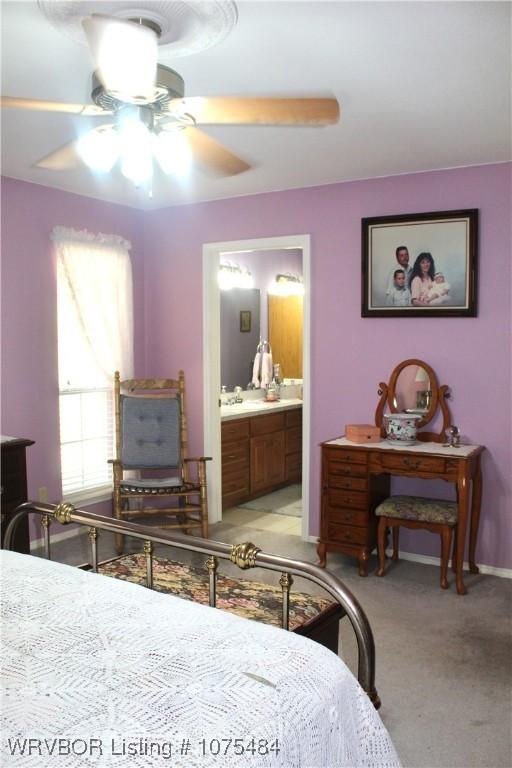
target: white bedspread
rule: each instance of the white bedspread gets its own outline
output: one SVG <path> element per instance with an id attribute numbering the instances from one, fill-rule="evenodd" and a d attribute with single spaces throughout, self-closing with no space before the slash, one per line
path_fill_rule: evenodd
<path id="1" fill-rule="evenodd" d="M 334 654 L 306 638 L 125 582 L 33 557 L 1 551 L 3 613 L 2 646 L 3 685 L 2 766 L 74 767 L 93 766 L 182 766 L 204 768 L 212 766 L 283 767 L 399 766 L 398 758 L 377 712 L 342 661 Z"/>

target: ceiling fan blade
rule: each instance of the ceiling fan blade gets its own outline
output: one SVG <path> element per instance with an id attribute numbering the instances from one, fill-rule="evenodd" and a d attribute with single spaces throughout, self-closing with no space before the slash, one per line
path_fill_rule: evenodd
<path id="1" fill-rule="evenodd" d="M 157 35 L 151 28 L 134 22 L 100 15 L 94 15 L 81 21 L 97 68 L 99 77 L 106 91 L 125 101 L 132 101 L 136 103 L 144 103 L 153 99 L 157 67 Z"/>
<path id="2" fill-rule="evenodd" d="M 194 159 L 196 160 L 207 169 L 219 175 L 226 176 L 233 176 L 248 170 L 251 166 L 237 156 L 232 153 L 215 140 L 200 130 L 191 127 L 186 129 L 185 133 L 194 155 Z"/>
<path id="3" fill-rule="evenodd" d="M 77 149 L 77 141 L 73 141 L 66 144 L 54 151 L 35 163 L 35 167 L 52 170 L 61 170 L 74 169 L 83 165 Z"/>
<path id="4" fill-rule="evenodd" d="M 12 108 L 35 111 L 58 112 L 63 113 L 76 114 L 86 116 L 103 116 L 113 114 L 95 105 L 72 104 L 34 99 L 27 99 L 14 97 L 2 96 L 0 99 L 0 106 L 3 108 Z"/>
<path id="5" fill-rule="evenodd" d="M 307 125 L 318 126 L 338 123 L 340 113 L 338 101 L 333 98 L 255 98 L 217 97 L 213 98 L 188 97 L 171 100 L 168 111 L 191 114 L 198 125 L 215 124 L 294 125 Z"/>

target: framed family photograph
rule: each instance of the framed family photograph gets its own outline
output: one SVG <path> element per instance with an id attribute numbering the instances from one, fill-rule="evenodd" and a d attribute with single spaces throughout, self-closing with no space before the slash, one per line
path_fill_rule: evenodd
<path id="1" fill-rule="evenodd" d="M 477 310 L 477 269 L 478 209 L 461 210 L 367 218 L 362 219 L 362 317 L 435 316 L 475 317 Z"/>
<path id="2" fill-rule="evenodd" d="M 247 310 L 245 311 L 240 311 L 240 332 L 251 332 L 251 311 Z"/>

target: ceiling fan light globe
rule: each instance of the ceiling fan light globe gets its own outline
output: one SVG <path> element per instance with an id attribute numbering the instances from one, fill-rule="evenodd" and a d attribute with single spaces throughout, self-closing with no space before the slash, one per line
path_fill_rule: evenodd
<path id="1" fill-rule="evenodd" d="M 181 177 L 186 176 L 190 170 L 192 162 L 192 153 L 191 148 L 186 138 L 184 130 L 174 129 L 175 130 L 162 131 L 154 135 L 153 152 L 163 172 L 169 174 Z"/>
<path id="2" fill-rule="evenodd" d="M 118 131 L 122 174 L 136 184 L 140 184 L 152 177 L 153 172 L 152 157 L 152 135 L 146 126 L 137 119 L 128 118 L 120 122 Z"/>
<path id="3" fill-rule="evenodd" d="M 106 91 L 118 100 L 136 103 L 152 102 L 155 94 L 157 59 L 157 38 L 155 33 L 149 28 L 127 21 L 102 17 L 84 19 L 83 24 L 100 79 Z"/>
<path id="4" fill-rule="evenodd" d="M 113 129 L 101 130 L 95 129 L 83 135 L 77 142 L 77 151 L 84 163 L 90 168 L 95 171 L 102 172 L 109 172 L 113 167 L 119 156 L 119 147 L 117 135 Z"/>

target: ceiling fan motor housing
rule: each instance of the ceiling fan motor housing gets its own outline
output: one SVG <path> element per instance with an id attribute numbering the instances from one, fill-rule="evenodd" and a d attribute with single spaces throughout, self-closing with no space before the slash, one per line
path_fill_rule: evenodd
<path id="1" fill-rule="evenodd" d="M 185 88 L 183 79 L 175 70 L 160 64 L 157 67 L 155 90 L 151 100 L 141 98 L 128 101 L 116 95 L 106 91 L 95 71 L 92 76 L 92 86 L 91 99 L 100 107 L 108 111 L 116 111 L 130 103 L 142 106 L 151 106 L 154 111 L 158 113 L 166 111 L 168 103 L 173 99 L 184 97 Z"/>

